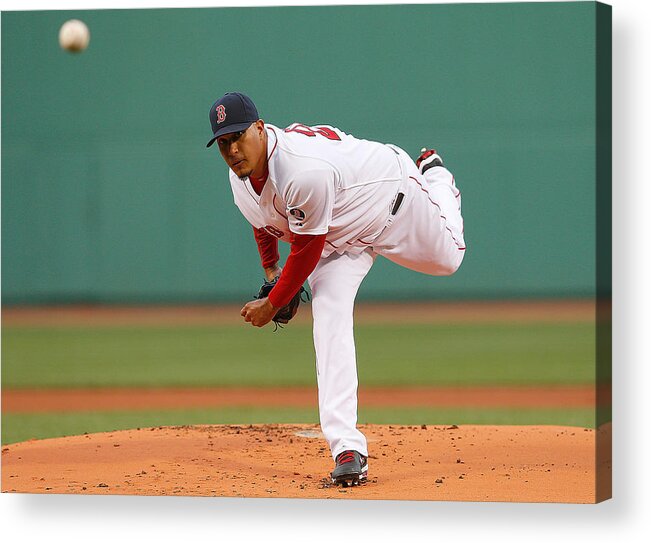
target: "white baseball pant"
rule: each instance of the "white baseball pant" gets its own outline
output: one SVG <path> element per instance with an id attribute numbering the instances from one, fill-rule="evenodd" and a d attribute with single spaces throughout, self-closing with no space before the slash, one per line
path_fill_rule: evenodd
<path id="1" fill-rule="evenodd" d="M 366 437 L 357 429 L 357 371 L 353 327 L 354 301 L 361 283 L 379 254 L 404 267 L 431 275 L 450 275 L 460 266 L 465 250 L 459 192 L 449 171 L 442 167 L 435 167 L 427 171 L 424 178 L 410 158 L 401 150 L 396 148 L 403 171 L 403 179 L 399 191 L 405 195 L 397 214 L 389 219 L 387 226 L 366 250 L 360 254 L 334 253 L 321 259 L 308 279 L 312 294 L 313 332 L 316 356 L 320 425 L 334 458 L 345 450 L 355 450 L 368 457 Z"/>

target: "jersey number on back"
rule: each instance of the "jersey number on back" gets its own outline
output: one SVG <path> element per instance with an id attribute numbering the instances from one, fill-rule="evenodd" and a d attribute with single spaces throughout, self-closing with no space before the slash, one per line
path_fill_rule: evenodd
<path id="1" fill-rule="evenodd" d="M 340 137 L 338 136 L 336 132 L 329 128 L 324 126 L 316 126 L 312 127 L 298 123 L 295 123 L 284 129 L 285 132 L 296 132 L 304 135 L 310 137 L 314 137 L 318 134 L 323 136 L 327 138 L 327 139 L 340 141 Z"/>

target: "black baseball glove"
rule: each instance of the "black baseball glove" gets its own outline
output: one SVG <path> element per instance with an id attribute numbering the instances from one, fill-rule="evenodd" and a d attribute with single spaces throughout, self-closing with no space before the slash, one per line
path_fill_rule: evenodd
<path id="1" fill-rule="evenodd" d="M 301 302 L 307 302 L 310 298 L 309 294 L 305 288 L 302 285 L 300 289 L 286 305 L 278 309 L 278 310 L 272 319 L 278 328 L 282 324 L 286 324 L 296 315 L 299 306 Z M 269 294 L 277 282 L 280 276 L 280 274 L 271 281 L 265 280 L 258 293 L 255 299 L 261 299 L 269 296 Z"/>

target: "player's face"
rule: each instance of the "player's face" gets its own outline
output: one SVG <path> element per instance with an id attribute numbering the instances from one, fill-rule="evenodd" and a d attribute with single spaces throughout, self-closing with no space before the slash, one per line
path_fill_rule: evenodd
<path id="1" fill-rule="evenodd" d="M 263 175 L 266 155 L 264 124 L 262 121 L 256 121 L 247 130 L 224 135 L 217 138 L 218 147 L 222 156 L 229 167 L 238 177 L 243 178 L 250 176 L 252 174 L 259 176 Z"/>

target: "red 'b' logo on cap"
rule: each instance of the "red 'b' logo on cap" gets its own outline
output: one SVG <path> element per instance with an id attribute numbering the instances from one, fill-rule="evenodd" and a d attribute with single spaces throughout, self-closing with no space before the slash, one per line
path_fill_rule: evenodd
<path id="1" fill-rule="evenodd" d="M 216 109 L 217 119 L 217 123 L 222 123 L 226 118 L 226 111 L 224 105 L 219 104 Z"/>

